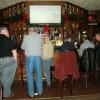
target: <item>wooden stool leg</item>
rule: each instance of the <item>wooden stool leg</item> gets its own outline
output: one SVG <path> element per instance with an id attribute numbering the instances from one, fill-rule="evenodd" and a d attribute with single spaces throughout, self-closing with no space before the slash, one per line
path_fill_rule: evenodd
<path id="1" fill-rule="evenodd" d="M 60 81 L 60 86 L 61 98 L 63 98 L 63 89 L 64 91 L 63 81 Z"/>
<path id="2" fill-rule="evenodd" d="M 86 72 L 85 74 L 85 82 L 86 88 L 88 88 L 87 77 L 88 77 Z"/>
<path id="3" fill-rule="evenodd" d="M 24 84 L 23 79 L 23 73 L 22 69 L 23 65 L 22 67 L 21 65 L 20 70 L 21 71 L 20 74 L 21 86 L 23 87 Z"/>
<path id="4" fill-rule="evenodd" d="M 73 95 L 72 89 L 73 87 L 73 80 L 71 75 L 70 77 L 70 83 L 69 81 L 70 87 L 69 85 L 70 89 L 70 95 Z"/>

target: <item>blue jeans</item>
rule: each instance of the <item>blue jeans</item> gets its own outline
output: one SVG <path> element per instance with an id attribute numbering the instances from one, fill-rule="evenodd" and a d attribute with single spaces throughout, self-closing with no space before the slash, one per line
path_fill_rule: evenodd
<path id="1" fill-rule="evenodd" d="M 3 97 L 9 97 L 11 94 L 11 88 L 14 78 L 17 66 L 17 64 L 14 59 L 13 57 L 6 57 L 4 58 L 0 58 L 0 81 L 2 82 L 3 88 Z"/>
<path id="2" fill-rule="evenodd" d="M 47 86 L 50 86 L 51 84 L 51 80 L 50 71 L 50 67 L 52 64 L 52 60 L 54 59 L 50 58 L 46 60 L 43 60 L 44 73 L 44 75 L 46 79 Z"/>
<path id="3" fill-rule="evenodd" d="M 42 85 L 42 75 L 41 62 L 41 57 L 39 56 L 26 56 L 26 67 L 27 79 L 28 91 L 28 95 L 31 97 L 35 96 L 34 95 L 34 80 L 33 76 L 34 74 L 33 73 L 35 69 L 36 72 L 36 85 L 37 93 L 38 91 L 39 95 L 42 95 L 42 90 L 43 92 Z"/>

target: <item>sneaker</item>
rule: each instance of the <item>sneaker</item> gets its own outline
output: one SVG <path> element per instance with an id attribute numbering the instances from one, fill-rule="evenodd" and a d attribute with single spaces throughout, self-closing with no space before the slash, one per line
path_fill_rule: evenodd
<path id="1" fill-rule="evenodd" d="M 5 96 L 2 98 L 10 98 L 14 97 L 15 93 L 13 91 L 10 96 L 6 97 Z"/>
<path id="2" fill-rule="evenodd" d="M 33 95 L 36 96 L 40 94 L 36 93 Z"/>

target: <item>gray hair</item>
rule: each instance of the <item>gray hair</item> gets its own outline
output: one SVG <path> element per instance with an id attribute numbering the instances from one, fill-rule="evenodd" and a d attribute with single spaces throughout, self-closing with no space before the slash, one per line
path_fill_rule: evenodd
<path id="1" fill-rule="evenodd" d="M 100 36 L 100 33 L 95 34 L 98 36 Z"/>
<path id="2" fill-rule="evenodd" d="M 38 28 L 36 27 L 30 27 L 29 26 L 28 31 L 31 31 L 28 33 L 37 32 L 38 30 Z"/>
<path id="3" fill-rule="evenodd" d="M 0 33 L 1 35 L 3 31 L 7 31 L 7 27 L 0 27 Z"/>

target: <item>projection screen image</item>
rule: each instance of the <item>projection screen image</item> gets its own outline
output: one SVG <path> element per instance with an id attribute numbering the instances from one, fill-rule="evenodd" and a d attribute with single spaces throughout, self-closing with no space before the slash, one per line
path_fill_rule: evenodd
<path id="1" fill-rule="evenodd" d="M 29 14 L 30 18 L 29 21 L 30 19 L 30 24 L 36 24 L 43 23 L 41 24 L 52 23 L 61 23 L 61 5 L 30 5 L 29 9 L 30 15 Z"/>

